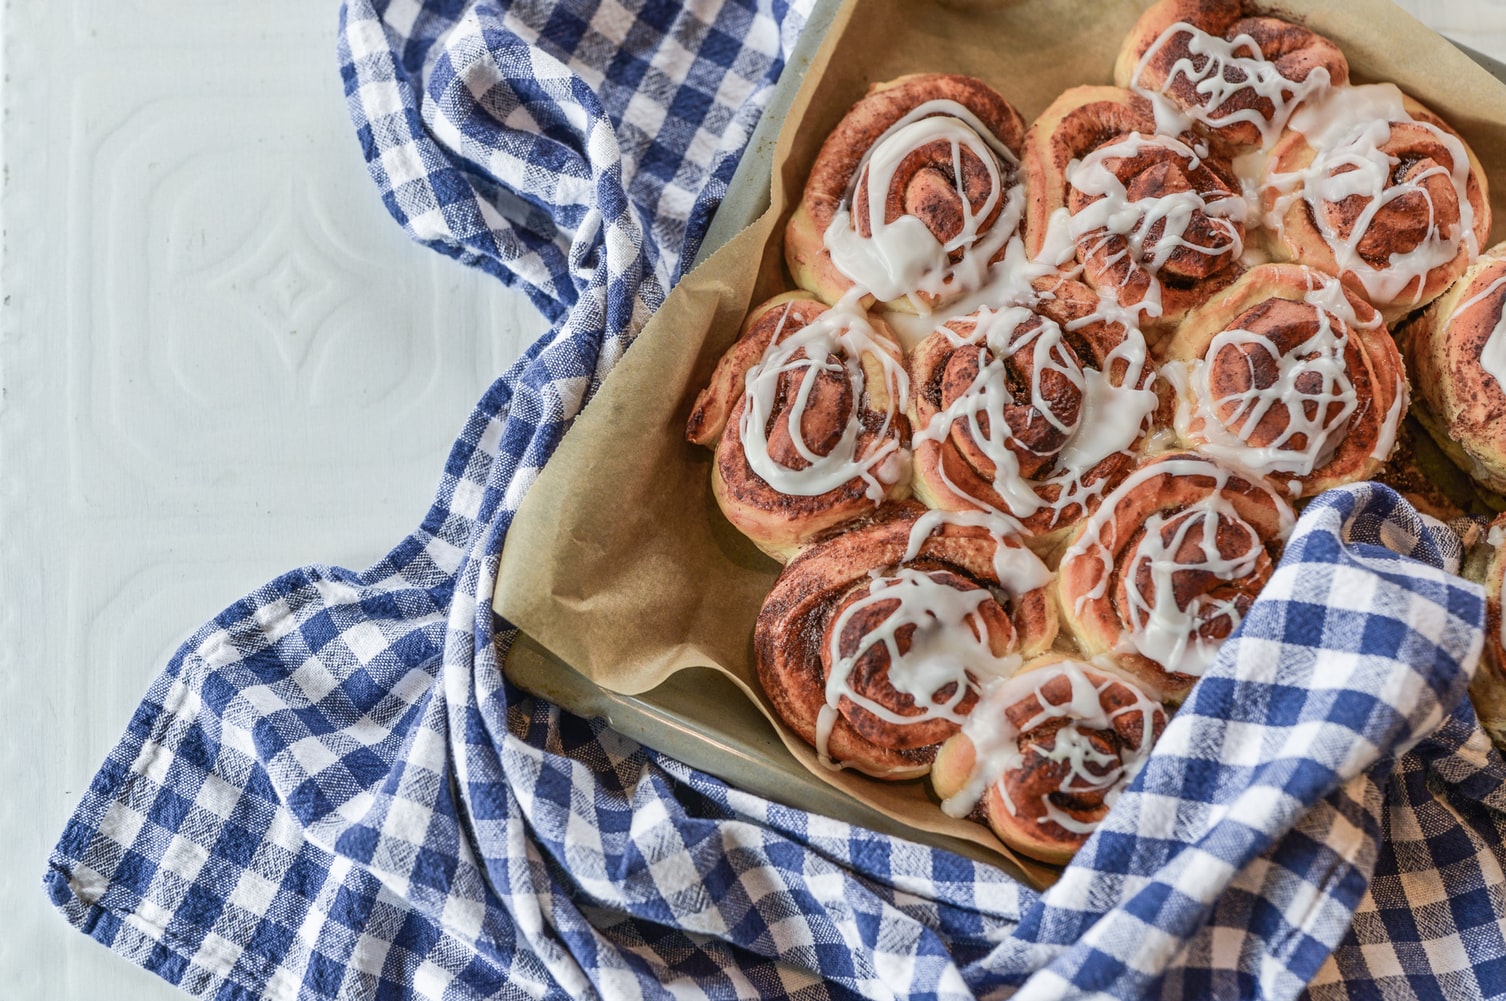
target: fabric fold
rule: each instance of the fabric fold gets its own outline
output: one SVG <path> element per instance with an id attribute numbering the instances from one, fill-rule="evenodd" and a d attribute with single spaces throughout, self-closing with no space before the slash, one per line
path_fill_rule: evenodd
<path id="1" fill-rule="evenodd" d="M 1386 486 L 1365 484 L 1325 493 L 1304 511 L 1278 569 L 1243 623 L 1167 727 L 1140 775 L 1040 905 L 1040 935 L 1065 949 L 1019 996 L 1057 997 L 1098 992 L 1117 997 L 1186 996 L 1295 996 L 1342 940 L 1377 858 L 1383 795 L 1395 758 L 1432 733 L 1461 702 L 1480 651 L 1485 609 L 1481 588 L 1458 577 L 1460 543 L 1441 523 L 1428 523 Z"/>

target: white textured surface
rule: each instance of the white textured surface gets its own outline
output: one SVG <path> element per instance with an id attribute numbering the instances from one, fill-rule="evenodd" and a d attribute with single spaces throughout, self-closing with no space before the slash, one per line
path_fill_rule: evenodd
<path id="1" fill-rule="evenodd" d="M 6 26 L 4 291 L 9 305 L 0 321 L 0 483 L 0 804 L 0 998 L 29 1001 L 173 999 L 181 994 L 72 930 L 51 909 L 39 884 L 51 846 L 152 679 L 188 632 L 252 588 L 303 562 L 365 567 L 422 521 L 451 443 L 477 397 L 543 325 L 528 303 L 492 279 L 410 242 L 379 203 L 346 112 L 335 53 L 336 5 L 281 0 L 241 6 L 168 0 L 12 0 Z"/>
<path id="2" fill-rule="evenodd" d="M 163 1001 L 181 994 L 70 929 L 51 909 L 38 885 L 51 845 L 153 677 L 191 629 L 264 580 L 304 562 L 366 566 L 421 520 L 453 437 L 477 396 L 543 325 L 525 302 L 490 279 L 409 242 L 380 206 L 346 116 L 334 55 L 335 6 L 280 0 L 239 7 L 172 0 L 12 0 L 5 9 L 3 262 L 0 266 L 0 790 L 0 998 L 34 1001 Z M 1470 46 L 1506 59 L 1506 1 L 1406 2 L 1401 5 Z"/>

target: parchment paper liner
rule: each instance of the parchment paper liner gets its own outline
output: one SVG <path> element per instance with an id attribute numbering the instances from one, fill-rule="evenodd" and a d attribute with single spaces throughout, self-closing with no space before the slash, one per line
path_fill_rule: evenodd
<path id="1" fill-rule="evenodd" d="M 775 151 L 770 209 L 677 285 L 576 422 L 530 491 L 508 533 L 495 600 L 497 612 L 596 683 L 623 694 L 642 694 L 682 667 L 708 665 L 726 674 L 773 721 L 793 756 L 818 777 L 920 832 L 936 832 L 993 847 L 1018 862 L 1037 883 L 1050 880 L 1050 868 L 1013 856 L 982 826 L 944 816 L 923 781 L 892 784 L 820 767 L 810 747 L 778 723 L 759 690 L 752 659 L 752 625 L 779 568 L 725 521 L 710 492 L 711 452 L 683 441 L 689 407 L 752 304 L 792 287 L 782 263 L 781 236 L 816 150 L 835 123 L 872 83 L 920 71 L 962 72 L 992 82 L 1030 121 L 1062 90 L 1081 83 L 1109 83 L 1119 44 L 1148 0 L 866 0 L 843 5 L 796 95 Z M 1336 40 L 1347 53 L 1355 83 L 1389 80 L 1434 109 L 1464 135 L 1488 170 L 1495 223 L 1491 244 L 1506 236 L 1506 88 L 1441 37 L 1384 0 L 1356 0 L 1343 4 L 1292 0 L 1274 9 Z"/>

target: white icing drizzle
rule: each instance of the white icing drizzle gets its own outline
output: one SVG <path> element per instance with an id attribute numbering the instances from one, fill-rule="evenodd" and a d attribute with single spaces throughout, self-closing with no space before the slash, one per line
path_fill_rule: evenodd
<path id="1" fill-rule="evenodd" d="M 1222 191 L 1172 191 L 1160 196 L 1131 200 L 1123 181 L 1105 163 L 1109 158 L 1133 158 L 1148 149 L 1165 149 L 1184 161 L 1194 171 L 1206 155 L 1174 137 L 1133 132 L 1097 148 L 1084 157 L 1068 164 L 1066 182 L 1085 196 L 1102 196 L 1067 217 L 1069 233 L 1086 258 L 1117 237 L 1125 240 L 1125 248 L 1106 261 L 1111 267 L 1126 256 L 1151 277 L 1143 301 L 1125 305 L 1154 317 L 1162 314 L 1161 289 L 1158 273 L 1177 249 L 1188 249 L 1205 256 L 1240 258 L 1245 250 L 1241 229 L 1249 208 L 1242 194 Z M 1218 237 L 1208 245 L 1194 242 L 1186 235 L 1197 214 L 1204 216 Z M 1158 226 L 1153 252 L 1146 247 Z"/>
<path id="2" fill-rule="evenodd" d="M 1474 230 L 1474 210 L 1468 196 L 1470 160 L 1462 141 L 1446 130 L 1412 117 L 1405 108 L 1402 92 L 1392 83 L 1330 88 L 1322 99 L 1306 103 L 1292 115 L 1288 126 L 1301 134 L 1317 155 L 1308 167 L 1290 172 L 1269 171 L 1264 182 L 1274 196 L 1264 223 L 1279 234 L 1284 232 L 1284 216 L 1296 197 L 1306 199 L 1320 235 L 1332 250 L 1340 271 L 1355 274 L 1372 302 L 1395 303 L 1413 283 L 1417 285 L 1411 303 L 1419 302 L 1427 272 L 1452 260 L 1463 246 L 1472 259 L 1480 250 Z M 1358 253 L 1360 244 L 1378 214 L 1397 199 L 1414 195 L 1427 201 L 1430 221 L 1427 236 L 1412 249 L 1391 254 L 1385 267 L 1373 267 Z M 1411 123 L 1427 132 L 1447 151 L 1451 166 L 1437 165 L 1406 181 L 1392 184 L 1391 173 L 1399 159 L 1381 149 L 1391 136 L 1392 123 Z M 1456 228 L 1438 224 L 1432 199 L 1423 182 L 1435 176 L 1447 177 L 1455 192 L 1460 217 Z M 1317 206 L 1321 202 L 1336 203 L 1357 194 L 1368 202 L 1347 238 L 1340 235 Z"/>
<path id="3" fill-rule="evenodd" d="M 1187 22 L 1177 22 L 1166 28 L 1148 48 L 1133 73 L 1129 87 L 1150 99 L 1156 112 L 1158 131 L 1172 135 L 1187 130 L 1189 118 L 1215 129 L 1243 122 L 1253 124 L 1260 132 L 1263 148 L 1273 144 L 1298 104 L 1328 88 L 1330 75 L 1326 67 L 1315 67 L 1301 83 L 1282 76 L 1276 65 L 1265 58 L 1257 42 L 1248 34 L 1237 34 L 1232 40 L 1214 36 Z M 1178 58 L 1167 72 L 1166 80 L 1159 90 L 1144 87 L 1140 81 L 1149 62 L 1171 41 L 1181 35 L 1187 36 L 1188 56 Z M 1181 109 L 1165 95 L 1179 77 L 1192 86 L 1203 101 L 1199 104 Z M 1269 101 L 1273 111 L 1268 118 L 1257 107 L 1225 108 L 1228 103 L 1244 90 Z"/>
<path id="4" fill-rule="evenodd" d="M 1127 375 L 1117 386 L 1105 371 L 1094 368 L 1084 369 L 1085 392 L 1076 432 L 1058 456 L 1058 466 L 1063 472 L 1052 478 L 1056 483 L 1080 485 L 1080 477 L 1112 455 L 1129 452 L 1159 402 L 1149 380 L 1142 388 L 1138 388 L 1145 364 L 1142 354 L 1143 341 L 1136 336 L 1121 343 L 1106 358 L 1105 367 L 1111 370 L 1119 360 L 1127 360 Z"/>
<path id="5" fill-rule="evenodd" d="M 947 815 L 961 818 L 969 814 L 990 786 L 996 788 L 1007 811 L 1018 817 L 1020 806 L 1013 801 L 1008 789 L 1008 775 L 1025 763 L 1027 755 L 1067 765 L 1068 774 L 1058 791 L 1097 799 L 1109 808 L 1142 768 L 1155 734 L 1155 717 L 1162 707 L 1131 683 L 1113 676 L 1089 677 L 1081 663 L 1066 660 L 990 683 L 961 731 L 974 743 L 975 766 L 960 790 L 940 804 Z M 1088 731 L 1113 732 L 1118 718 L 1138 713 L 1141 739 L 1135 746 L 1116 739 L 1119 754 L 1104 753 L 1088 738 Z M 1097 824 L 1080 821 L 1056 803 L 1049 792 L 1041 795 L 1039 824 L 1053 823 L 1073 834 L 1089 834 Z M 1134 702 L 1108 713 L 1102 704 L 1102 695 L 1113 685 L 1123 685 L 1137 696 Z M 1041 709 L 1019 727 L 1009 722 L 1005 709 L 1032 697 Z M 1057 730 L 1049 748 L 1028 737 L 1031 731 L 1056 718 L 1071 721 Z M 1071 696 L 1064 702 L 1052 703 L 1043 693 L 1048 682 L 1061 676 L 1069 679 Z"/>
<path id="6" fill-rule="evenodd" d="M 1114 556 L 1103 535 L 1112 520 L 1118 500 L 1144 488 L 1144 483 L 1160 475 L 1205 477 L 1214 480 L 1203 496 L 1170 515 L 1154 511 L 1143 524 L 1143 533 L 1133 552 L 1120 558 L 1121 574 L 1129 607 L 1121 610 L 1121 652 L 1137 652 L 1170 670 L 1201 677 L 1223 641 L 1199 636 L 1199 625 L 1227 617 L 1231 634 L 1243 617 L 1233 601 L 1197 594 L 1185 608 L 1175 598 L 1175 574 L 1196 570 L 1222 581 L 1235 581 L 1252 574 L 1264 549 L 1260 533 L 1246 522 L 1224 491 L 1232 472 L 1214 461 L 1198 457 L 1175 457 L 1142 466 L 1125 479 L 1086 522 L 1082 535 L 1063 555 L 1062 567 L 1078 559 L 1093 559 L 1100 565 L 1093 587 L 1078 596 L 1075 611 L 1079 616 L 1088 602 L 1104 600 L 1113 579 Z M 1221 520 L 1228 528 L 1245 533 L 1248 544 L 1243 551 L 1225 557 L 1218 548 L 1218 530 Z M 1279 538 L 1286 539 L 1296 519 L 1287 503 L 1254 480 L 1251 489 L 1266 490 L 1280 518 Z M 1196 530 L 1198 537 L 1193 561 L 1179 559 L 1180 552 Z M 1148 570 L 1152 593 L 1147 595 L 1138 582 L 1140 567 Z M 1163 529 L 1170 529 L 1170 541 L 1163 540 Z"/>
<path id="7" fill-rule="evenodd" d="M 1231 169 L 1241 186 L 1241 195 L 1246 204 L 1246 222 L 1259 224 L 1264 221 L 1261 197 L 1262 181 L 1265 175 L 1270 151 L 1263 146 L 1234 157 L 1230 162 Z M 1241 262 L 1247 269 L 1272 261 L 1271 252 L 1262 239 L 1247 240 Z"/>
<path id="8" fill-rule="evenodd" d="M 1042 297 L 1033 287 L 1035 280 L 1061 272 L 1057 265 L 1030 258 L 1018 233 L 1009 238 L 1003 256 L 993 262 L 983 283 L 972 289 L 959 289 L 956 295 L 947 299 L 944 309 L 922 315 L 914 315 L 898 312 L 885 312 L 884 320 L 898 335 L 906 351 L 913 351 L 925 337 L 954 320 L 986 308 L 998 309 L 1011 305 L 1032 305 Z M 1115 304 L 1112 308 L 1129 316 Z M 1110 315 L 1101 309 L 1103 316 Z"/>
<path id="9" fill-rule="evenodd" d="M 1001 656 L 994 654 L 981 607 L 999 598 L 992 586 L 960 591 L 914 567 L 903 566 L 921 557 L 927 540 L 949 525 L 984 528 L 991 534 L 994 550 L 991 561 L 998 592 L 1013 602 L 1049 584 L 1054 577 L 1042 560 L 1027 548 L 1010 540 L 1021 528 L 1015 520 L 987 513 L 928 510 L 914 519 L 899 569 L 872 571 L 867 595 L 847 607 L 832 626 L 825 702 L 817 713 L 816 746 L 819 760 L 830 769 L 845 767 L 830 757 L 829 742 L 843 698 L 894 724 L 907 725 L 940 717 L 959 723 L 967 715 L 958 708 L 969 693 L 977 692 L 988 678 L 1008 676 L 1018 669 L 1022 658 L 1014 652 Z M 850 681 L 853 666 L 874 646 L 883 644 L 889 665 L 887 679 L 898 692 L 910 694 L 921 715 L 898 715 L 853 691 Z M 897 602 L 878 630 L 870 631 L 851 655 L 843 658 L 839 646 L 845 627 L 853 615 L 874 603 Z M 907 625 L 915 626 L 907 652 L 900 654 L 896 634 Z M 932 697 L 951 683 L 957 686 L 951 697 L 938 705 Z"/>
<path id="10" fill-rule="evenodd" d="M 887 129 L 864 155 L 849 191 L 822 237 L 836 267 L 857 285 L 884 302 L 908 298 L 919 312 L 929 312 L 930 306 L 920 293 L 934 296 L 962 294 L 979 287 L 987 281 L 990 261 L 1016 231 L 1023 214 L 1025 197 L 1022 184 L 1005 185 L 1004 164 L 1013 171 L 1018 159 L 969 109 L 955 101 L 940 99 L 922 103 Z M 962 228 L 943 245 L 920 219 L 905 214 L 886 222 L 886 194 L 902 161 L 915 149 L 939 141 L 951 143 L 953 178 L 963 215 Z M 987 169 L 991 188 L 981 207 L 974 212 L 963 185 L 963 150 L 972 153 Z M 860 236 L 852 218 L 853 189 L 866 174 L 869 237 Z M 1000 214 L 986 230 L 982 224 L 997 208 Z M 960 259 L 952 262 L 950 255 L 960 251 Z"/>
<path id="11" fill-rule="evenodd" d="M 913 433 L 913 441 L 945 442 L 956 422 L 963 422 L 972 440 L 993 465 L 992 487 L 1008 509 L 1001 511 L 986 499 L 972 496 L 937 467 L 945 487 L 988 513 L 1027 518 L 1048 506 L 1059 512 L 1074 503 L 1086 503 L 1104 489 L 1103 483 L 1084 485 L 1083 477 L 1111 455 L 1129 452 L 1158 404 L 1143 338 L 1132 323 L 1125 326 L 1125 336 L 1105 358 L 1103 368 L 1110 371 L 1122 363 L 1124 374 L 1117 383 L 1103 370 L 1081 367 L 1068 347 L 1063 326 L 1021 304 L 977 311 L 971 332 L 962 335 L 948 327 L 937 328 L 960 350 L 977 349 L 980 368 L 970 388 Z M 1055 457 L 1053 474 L 1038 481 L 1023 475 L 1016 450 L 1035 451 L 1013 434 L 1004 412 L 1016 402 L 1008 389 L 1008 362 L 1016 353 L 1031 351 L 1031 403 L 1036 414 L 1067 438 Z M 1055 413 L 1042 391 L 1042 379 L 1048 371 L 1060 375 L 1078 391 L 1081 401 L 1075 422 Z M 1068 325 L 1071 330 L 1105 318 L 1102 309 Z M 1047 502 L 1040 488 L 1049 485 L 1058 491 L 1055 500 Z"/>
<path id="12" fill-rule="evenodd" d="M 1232 557 L 1223 556 L 1217 544 L 1219 523 L 1240 520 L 1237 511 L 1223 494 L 1214 493 L 1172 519 L 1159 511 L 1149 516 L 1125 574 L 1129 618 L 1140 625 L 1125 632 L 1135 650 L 1162 665 L 1174 665 L 1181 672 L 1200 676 L 1212 660 L 1219 643 L 1200 636 L 1200 624 L 1227 618 L 1231 632 L 1243 617 L 1235 601 L 1197 594 L 1185 608 L 1175 601 L 1175 574 L 1199 570 L 1227 582 L 1253 575 L 1263 550 L 1251 529 L 1247 548 Z M 1193 561 L 1179 558 L 1184 545 L 1197 529 L 1197 556 Z M 1154 594 L 1147 596 L 1137 582 L 1141 566 L 1148 568 Z M 1163 527 L 1172 527 L 1170 542 L 1165 541 Z"/>
<path id="13" fill-rule="evenodd" d="M 1035 259 L 1044 266 L 1050 268 L 1060 268 L 1066 266 L 1076 258 L 1077 248 L 1076 239 L 1074 235 L 1070 209 L 1064 205 L 1053 210 L 1048 220 L 1047 229 L 1041 239 L 1042 245 Z M 1073 269 L 1074 273 L 1080 270 L 1080 265 Z"/>
<path id="14" fill-rule="evenodd" d="M 1485 372 L 1495 380 L 1502 391 L 1506 393 L 1506 308 L 1502 308 L 1493 327 L 1482 346 L 1480 363 Z M 1453 312 L 1455 316 L 1463 315 L 1472 307 L 1487 299 L 1506 282 L 1506 273 L 1492 281 L 1483 291 L 1462 302 Z"/>
<path id="15" fill-rule="evenodd" d="M 1304 478 L 1328 462 L 1342 442 L 1359 401 L 1345 358 L 1351 329 L 1378 326 L 1378 318 L 1362 325 L 1337 280 L 1305 268 L 1310 289 L 1302 301 L 1313 307 L 1319 326 L 1308 338 L 1278 356 L 1275 343 L 1267 336 L 1236 327 L 1216 333 L 1200 360 L 1163 368 L 1163 375 L 1178 385 L 1180 402 L 1176 414 L 1177 430 L 1190 439 L 1193 421 L 1201 419 L 1201 451 L 1260 475 L 1293 474 Z M 1221 351 L 1231 348 L 1245 359 L 1250 372 L 1250 388 L 1215 398 L 1210 382 L 1211 370 Z M 1285 407 L 1288 419 L 1286 427 L 1270 445 L 1254 446 L 1248 440 L 1272 408 Z M 1256 386 L 1254 354 L 1264 353 L 1275 368 L 1275 378 L 1268 386 Z M 1399 423 L 1400 411 L 1394 404 L 1386 424 Z M 1316 376 L 1316 386 L 1303 390 L 1298 383 Z M 1226 421 L 1219 412 L 1232 406 L 1233 414 Z"/>
<path id="16" fill-rule="evenodd" d="M 745 404 L 739 424 L 741 442 L 750 467 L 775 490 L 790 496 L 817 496 L 859 477 L 867 483 L 866 495 L 877 504 L 891 486 L 908 476 L 908 458 L 892 428 L 909 390 L 909 377 L 887 340 L 879 336 L 856 303 L 857 297 L 849 295 L 800 329 L 784 336 L 793 302 L 786 304 L 775 332 L 759 363 L 748 371 L 745 382 Z M 852 386 L 853 405 L 839 443 L 823 456 L 805 443 L 801 428 L 809 398 L 821 373 L 839 374 Z M 798 454 L 810 464 L 798 470 L 782 464 L 770 456 L 767 429 L 778 394 L 780 379 L 788 375 L 800 380 L 783 416 Z M 883 422 L 868 446 L 860 451 L 866 385 L 865 356 L 881 366 L 891 404 L 883 413 Z"/>
<path id="17" fill-rule="evenodd" d="M 966 716 L 962 703 L 978 689 L 978 677 L 1006 676 L 1018 668 L 1021 659 L 1016 654 L 996 655 L 991 648 L 989 630 L 980 608 L 996 599 L 988 588 L 960 590 L 922 570 L 903 566 L 870 579 L 867 593 L 846 606 L 832 626 L 824 703 L 817 716 L 816 749 L 821 763 L 832 768 L 843 767 L 829 755 L 829 741 L 843 697 L 886 722 L 903 726 L 938 718 L 960 724 Z M 857 692 L 850 683 L 855 664 L 876 646 L 884 646 L 888 665 L 886 678 L 895 690 L 911 697 L 920 714 L 904 716 Z M 882 601 L 895 603 L 878 627 L 868 631 L 851 655 L 843 656 L 840 647 L 846 625 L 856 613 Z M 901 653 L 897 635 L 906 626 L 912 626 L 908 649 Z M 955 687 L 941 702 L 936 701 L 936 695 L 950 685 Z"/>
<path id="18" fill-rule="evenodd" d="M 1398 376 L 1399 386 L 1380 428 L 1376 443 L 1371 454 L 1372 458 L 1383 462 L 1389 459 L 1395 447 L 1408 399 L 1404 376 Z"/>

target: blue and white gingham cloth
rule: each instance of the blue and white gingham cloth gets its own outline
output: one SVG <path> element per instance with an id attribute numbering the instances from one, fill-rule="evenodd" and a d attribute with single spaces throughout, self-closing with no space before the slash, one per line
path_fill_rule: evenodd
<path id="1" fill-rule="evenodd" d="M 1162 998 L 1485 998 L 1506 995 L 1506 771 L 1463 697 L 1482 645 L 1483 595 L 1460 577 L 1457 539 L 1377 485 L 1331 492 L 1309 507 L 1270 586 L 1166 733 L 1135 784 L 1054 888 L 1040 895 L 988 866 L 753 797 L 514 689 L 499 669 L 510 636 L 488 603 L 511 514 L 566 427 L 689 260 L 806 15 L 810 0 L 347 0 L 340 39 L 346 90 L 369 167 L 392 214 L 420 240 L 527 291 L 556 325 L 480 402 L 454 449 L 434 506 L 422 527 L 366 572 L 308 566 L 271 582 L 200 629 L 156 682 L 64 832 L 44 881 L 58 909 L 81 930 L 197 997 L 213 998 Z"/>

